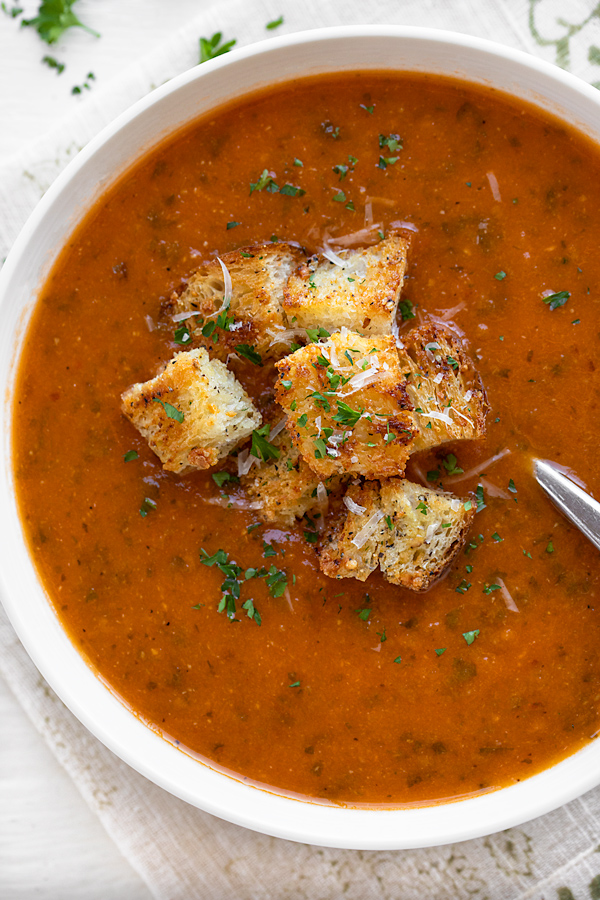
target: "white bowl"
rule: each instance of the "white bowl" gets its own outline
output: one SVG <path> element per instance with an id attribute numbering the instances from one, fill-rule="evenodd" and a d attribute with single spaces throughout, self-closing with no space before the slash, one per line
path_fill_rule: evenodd
<path id="1" fill-rule="evenodd" d="M 6 399 L 1 420 L 3 454 L 0 463 L 0 501 L 3 512 L 0 535 L 0 587 L 2 600 L 15 629 L 38 669 L 79 720 L 115 753 L 147 778 L 189 803 L 232 822 L 278 837 L 327 846 L 363 849 L 415 848 L 465 840 L 519 824 L 560 806 L 600 783 L 600 742 L 594 742 L 561 763 L 521 783 L 480 797 L 427 807 L 392 810 L 347 809 L 291 799 L 243 784 L 189 757 L 165 741 L 135 718 L 92 672 L 66 636 L 43 591 L 26 547 L 16 506 L 11 467 L 11 395 L 20 350 L 35 296 L 63 245 L 90 205 L 135 159 L 185 123 L 231 99 L 244 96 L 262 87 L 308 75 L 358 69 L 394 69 L 454 76 L 507 93 L 552 113 L 600 143 L 600 92 L 567 73 L 521 52 L 475 38 L 427 29 L 359 26 L 295 34 L 238 50 L 179 76 L 123 113 L 79 154 L 46 194 L 21 233 L 0 275 L 0 380 Z"/>

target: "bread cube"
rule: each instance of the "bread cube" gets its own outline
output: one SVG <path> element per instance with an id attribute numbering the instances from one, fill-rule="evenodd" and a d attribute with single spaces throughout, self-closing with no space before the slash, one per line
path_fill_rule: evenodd
<path id="1" fill-rule="evenodd" d="M 328 506 L 328 494 L 338 489 L 341 482 L 340 476 L 333 476 L 321 481 L 303 460 L 293 443 L 289 432 L 285 429 L 269 442 L 279 454 L 278 459 L 270 459 L 266 462 L 261 462 L 240 478 L 241 483 L 250 499 L 261 504 L 256 513 L 265 522 L 288 528 L 295 523 L 296 518 L 301 518 L 307 513 L 324 515 Z"/>
<path id="2" fill-rule="evenodd" d="M 218 258 L 201 266 L 192 276 L 182 294 L 173 294 L 166 307 L 166 313 L 175 317 L 190 313 L 198 314 L 182 320 L 191 334 L 191 346 L 204 346 L 212 356 L 224 362 L 240 345 L 252 348 L 262 359 L 277 358 L 288 351 L 294 334 L 288 328 L 282 305 L 284 287 L 290 274 L 306 257 L 300 249 L 284 242 L 255 244 L 220 256 L 231 280 L 231 297 L 228 308 L 224 308 L 225 276 Z"/>
<path id="3" fill-rule="evenodd" d="M 260 414 L 240 384 L 221 361 L 210 360 L 205 348 L 177 353 L 160 374 L 147 382 L 134 384 L 122 394 L 122 411 L 147 441 L 162 463 L 165 470 L 178 473 L 184 473 L 194 468 L 205 469 L 215 464 L 251 435 L 252 431 L 262 423 Z"/>
<path id="4" fill-rule="evenodd" d="M 326 575 L 337 578 L 354 577 L 363 582 L 379 566 L 386 581 L 417 591 L 424 591 L 443 573 L 463 546 L 475 513 L 471 505 L 465 510 L 465 500 L 398 478 L 381 481 L 372 481 L 350 486 L 344 498 L 345 506 L 326 532 L 320 552 L 320 568 Z"/>
<path id="5" fill-rule="evenodd" d="M 418 431 L 412 450 L 416 451 L 431 448 L 448 441 L 477 439 L 485 435 L 486 427 L 485 418 L 489 408 L 481 380 L 471 360 L 461 346 L 459 341 L 451 332 L 436 325 L 424 325 L 401 336 L 404 347 L 399 349 L 400 366 L 406 378 L 405 386 L 415 413 L 415 421 Z"/>
<path id="6" fill-rule="evenodd" d="M 369 478 L 388 477 L 402 474 L 416 434 L 411 408 L 399 362 L 394 338 L 385 336 L 366 337 L 344 330 L 331 336 L 325 343 L 311 343 L 278 362 L 279 377 L 275 389 L 276 398 L 288 416 L 287 427 L 298 450 L 311 469 L 322 479 L 338 474 L 357 473 Z"/>
<path id="7" fill-rule="evenodd" d="M 290 321 L 305 328 L 321 327 L 332 333 L 344 327 L 354 332 L 365 335 L 391 335 L 406 269 L 407 242 L 393 234 L 371 247 L 341 250 L 335 254 L 343 263 L 343 267 L 321 254 L 313 256 L 290 275 L 284 294 L 283 307 Z"/>

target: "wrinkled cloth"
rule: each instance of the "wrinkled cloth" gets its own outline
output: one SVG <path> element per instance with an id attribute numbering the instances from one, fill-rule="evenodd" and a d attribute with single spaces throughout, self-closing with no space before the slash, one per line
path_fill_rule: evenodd
<path id="1" fill-rule="evenodd" d="M 317 900 L 391 898 L 398 900 L 502 900 L 556 900 L 600 900 L 600 787 L 554 812 L 518 828 L 452 846 L 408 851 L 360 851 L 325 849 L 262 836 L 199 811 L 153 785 L 114 756 L 77 721 L 38 674 L 0 608 L 0 670 L 31 719 L 118 847 L 147 883 L 156 900 Z M 245 45 L 265 38 L 265 24 L 283 15 L 284 23 L 275 34 L 337 24 L 385 23 L 436 27 L 486 37 L 547 59 L 600 86 L 600 9 L 593 0 L 435 0 L 347 0 L 343 3 L 306 0 L 300 5 L 286 0 L 232 0 L 205 5 L 204 12 L 149 57 L 133 62 L 123 76 L 99 91 L 76 113 L 0 167 L 0 259 L 5 257 L 30 211 L 62 169 L 105 124 L 153 88 L 197 63 L 198 38 L 219 31 Z"/>

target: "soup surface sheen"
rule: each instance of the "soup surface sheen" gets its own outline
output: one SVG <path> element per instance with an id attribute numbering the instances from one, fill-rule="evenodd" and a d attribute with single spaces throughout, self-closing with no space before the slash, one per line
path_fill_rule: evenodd
<path id="1" fill-rule="evenodd" d="M 91 212 L 66 246 L 39 299 L 24 348 L 14 406 L 14 464 L 22 521 L 48 595 L 78 650 L 134 712 L 183 748 L 245 779 L 287 792 L 351 805 L 431 802 L 505 786 L 539 771 L 586 744 L 599 730 L 600 677 L 597 551 L 552 508 L 532 479 L 533 454 L 570 466 L 592 491 L 598 492 L 596 342 L 600 327 L 594 286 L 600 282 L 600 158 L 597 150 L 577 135 L 499 95 L 437 78 L 358 73 L 290 84 L 215 113 L 163 145 L 133 167 Z M 177 349 L 174 324 L 161 313 L 161 303 L 204 259 L 273 236 L 298 242 L 311 251 L 372 224 L 364 243 L 408 223 L 411 248 L 403 297 L 413 303 L 417 317 L 400 323 L 401 332 L 436 315 L 462 329 L 491 401 L 486 441 L 445 446 L 408 466 L 413 481 L 443 466 L 452 451 L 464 472 L 485 462 L 482 470 L 456 485 L 440 474 L 443 486 L 466 498 L 482 483 L 484 503 L 466 545 L 445 577 L 423 596 L 388 584 L 375 574 L 365 582 L 330 579 L 320 573 L 305 521 L 287 533 L 257 523 L 254 513 L 227 506 L 241 497 L 238 487 L 219 489 L 208 472 L 179 477 L 167 473 L 120 411 L 120 393 L 133 382 L 148 380 Z M 252 597 L 263 621 L 260 627 L 241 610 L 234 622 L 217 612 L 223 575 L 201 561 L 200 548 L 211 554 L 222 548 L 243 568 L 273 565 L 286 573 L 289 593 L 273 598 L 261 578 L 242 584 L 240 603 Z M 273 370 L 234 360 L 230 367 L 264 408 L 272 398 Z M 249 190 L 264 170 L 306 191 L 302 196 Z M 552 310 L 542 294 L 564 291 L 571 294 L 564 305 Z M 404 146 L 392 155 L 379 139 L 399 134 Z"/>

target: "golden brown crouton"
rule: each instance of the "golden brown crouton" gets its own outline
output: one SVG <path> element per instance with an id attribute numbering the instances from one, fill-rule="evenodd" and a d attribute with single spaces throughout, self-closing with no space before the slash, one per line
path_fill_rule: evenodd
<path id="1" fill-rule="evenodd" d="M 464 500 L 397 478 L 379 482 L 372 481 L 350 486 L 343 500 L 348 509 L 341 511 L 324 538 L 320 554 L 320 568 L 330 577 L 354 577 L 363 582 L 379 565 L 386 581 L 418 591 L 426 590 L 444 571 L 463 545 L 475 512 L 471 506 L 466 510 Z"/>
<path id="2" fill-rule="evenodd" d="M 343 267 L 321 254 L 312 257 L 291 275 L 285 288 L 283 306 L 289 320 L 305 328 L 321 327 L 330 332 L 339 331 L 343 326 L 357 333 L 368 335 L 391 334 L 406 269 L 407 242 L 396 235 L 391 235 L 372 247 L 340 251 L 334 255 L 343 261 Z"/>
<path id="3" fill-rule="evenodd" d="M 257 510 L 258 516 L 265 522 L 282 526 L 292 526 L 296 518 L 300 518 L 307 513 L 325 515 L 328 503 L 328 494 L 339 487 L 341 480 L 339 476 L 334 476 L 323 481 L 319 479 L 302 458 L 292 442 L 289 432 L 284 428 L 274 439 L 269 439 L 269 443 L 279 454 L 278 458 L 259 463 L 256 468 L 252 467 L 247 474 L 241 476 L 241 481 L 249 498 L 262 504 Z"/>
<path id="4" fill-rule="evenodd" d="M 447 441 L 476 439 L 485 436 L 485 418 L 489 408 L 479 375 L 475 370 L 472 362 L 451 332 L 434 325 L 426 325 L 402 335 L 403 349 L 399 349 L 400 366 L 406 378 L 405 385 L 409 397 L 415 410 L 415 422 L 419 431 L 411 452 L 436 446 Z"/>
<path id="5" fill-rule="evenodd" d="M 206 349 L 200 348 L 176 354 L 159 375 L 150 381 L 135 384 L 122 394 L 122 411 L 146 439 L 163 464 L 165 470 L 181 473 L 192 467 L 203 469 L 210 467 L 248 437 L 261 422 L 261 416 L 240 384 L 221 362 L 209 359 Z"/>
<path id="6" fill-rule="evenodd" d="M 290 335 L 282 308 L 283 290 L 289 275 L 306 257 L 301 250 L 285 242 L 256 244 L 220 256 L 231 280 L 231 298 L 228 306 L 224 306 L 225 290 L 225 276 L 218 258 L 202 266 L 193 274 L 181 295 L 173 294 L 165 310 L 177 321 L 183 321 L 192 336 L 191 346 L 204 345 L 211 355 L 225 362 L 231 353 L 245 354 L 235 348 L 250 347 L 263 358 L 276 358 L 289 351 Z M 177 319 L 189 313 L 198 313 L 192 317 Z M 278 342 L 279 333 L 283 339 Z"/>
<path id="7" fill-rule="evenodd" d="M 343 330 L 332 335 L 325 343 L 309 344 L 277 363 L 279 377 L 276 387 L 276 398 L 288 415 L 287 427 L 291 433 L 294 443 L 312 470 L 322 479 L 334 474 L 357 473 L 369 478 L 386 477 L 403 473 L 416 431 L 393 337 L 366 337 Z"/>

